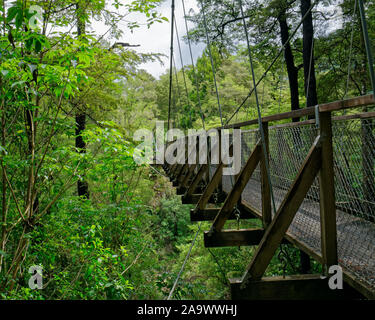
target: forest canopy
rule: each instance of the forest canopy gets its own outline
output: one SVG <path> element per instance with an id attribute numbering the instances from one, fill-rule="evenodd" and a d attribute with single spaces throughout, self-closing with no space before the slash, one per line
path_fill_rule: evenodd
<path id="1" fill-rule="evenodd" d="M 156 120 L 170 121 L 172 126 L 185 130 L 202 128 L 202 119 L 207 129 L 220 126 L 222 121 L 232 123 L 257 118 L 254 94 L 234 113 L 254 87 L 238 1 L 196 0 L 197 9 L 204 6 L 207 20 L 207 35 L 201 10 L 188 10 L 187 19 L 190 31 L 180 30 L 180 39 L 174 38 L 175 65 L 158 77 L 142 67 L 145 62 L 160 63 L 163 59 L 155 39 L 155 52 L 142 53 L 123 41 L 130 32 L 170 23 L 170 17 L 163 16 L 161 8 L 167 2 L 159 0 L 112 1 L 98 0 L 38 0 L 2 0 L 1 4 L 0 69 L 0 186 L 0 299 L 163 299 L 168 295 L 198 226 L 189 222 L 190 205 L 183 205 L 166 177 L 151 166 L 137 164 L 133 157 L 137 142 L 133 140 L 134 131 L 143 128 L 154 130 Z M 356 2 L 347 0 L 323 0 L 309 12 L 311 0 L 245 0 L 243 5 L 254 61 L 255 77 L 258 81 L 267 70 L 267 75 L 257 88 L 263 116 L 314 106 L 318 104 L 372 93 L 362 27 Z M 174 297 L 178 299 L 224 299 L 229 297 L 226 275 L 238 275 L 245 267 L 247 258 L 255 248 L 224 248 L 219 258 L 204 248 L 199 238 Z M 178 41 L 185 45 L 204 43 L 203 52 L 193 52 L 193 61 L 179 61 Z M 43 273 L 43 290 L 34 290 L 29 287 L 30 266 L 40 266 Z M 370 39 L 375 39 L 375 1 L 367 0 L 365 4 Z M 278 275 L 296 272 L 290 266 L 284 267 L 275 255 L 267 275 Z M 211 59 L 215 67 L 215 77 L 221 104 L 222 120 L 219 113 Z M 93 27 L 98 21 L 107 28 L 104 34 L 98 33 Z M 292 38 L 288 40 L 306 12 L 308 17 Z M 298 261 L 300 252 L 289 247 L 291 258 Z M 270 63 L 283 46 L 281 57 L 268 70 Z M 319 271 L 321 266 L 313 261 L 311 268 Z M 210 51 L 207 45 L 206 35 L 211 41 Z M 147 23 L 139 23 L 140 15 Z M 370 49 L 375 53 L 373 40 Z M 171 102 L 167 97 L 171 89 Z"/>

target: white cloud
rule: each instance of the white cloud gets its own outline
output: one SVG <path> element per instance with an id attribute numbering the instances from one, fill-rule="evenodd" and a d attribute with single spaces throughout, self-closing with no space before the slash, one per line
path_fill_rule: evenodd
<path id="1" fill-rule="evenodd" d="M 133 33 L 128 30 L 125 23 L 119 23 L 124 33 L 120 41 L 129 43 L 135 45 L 140 45 L 140 48 L 134 48 L 134 50 L 140 53 L 160 53 L 166 55 L 162 60 L 165 65 L 161 65 L 160 62 L 149 62 L 140 66 L 157 78 L 166 71 L 169 67 L 171 29 L 170 22 L 155 23 L 149 28 L 145 27 L 146 18 L 141 14 L 132 14 L 131 19 L 142 25 L 140 28 L 135 29 Z M 191 64 L 191 60 L 188 45 L 181 39 L 186 33 L 182 3 L 182 0 L 176 0 L 175 9 L 175 15 L 181 44 L 181 48 L 183 59 L 185 65 Z M 161 14 L 171 20 L 171 1 L 165 1 L 158 10 Z M 204 47 L 203 44 L 196 45 L 192 44 L 193 57 L 194 61 L 201 54 Z M 101 23 L 94 23 L 93 27 L 98 34 L 103 34 L 109 29 Z M 178 68 L 181 67 L 180 59 L 176 37 L 174 43 L 174 50 L 175 60 Z M 185 0 L 185 5 L 187 12 L 192 8 L 198 11 L 196 0 Z M 191 23 L 188 28 L 192 28 Z"/>

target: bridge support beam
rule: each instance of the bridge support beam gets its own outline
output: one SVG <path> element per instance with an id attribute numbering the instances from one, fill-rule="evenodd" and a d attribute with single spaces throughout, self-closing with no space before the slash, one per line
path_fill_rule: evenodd
<path id="1" fill-rule="evenodd" d="M 200 199 L 202 195 L 203 194 L 194 194 L 189 197 L 185 196 L 182 197 L 182 203 L 185 204 L 197 204 Z M 215 193 L 209 198 L 208 203 L 211 204 L 215 204 L 216 202 L 220 203 L 224 201 L 225 199 L 225 194 Z"/>
<path id="2" fill-rule="evenodd" d="M 231 297 L 234 300 L 329 300 L 361 298 L 360 295 L 348 285 L 344 284 L 344 290 L 330 290 L 328 283 L 328 278 L 322 279 L 320 274 L 308 275 L 297 275 L 282 277 L 265 277 L 259 280 L 249 281 L 245 287 L 242 286 L 242 282 L 240 278 L 233 279 L 229 279 L 230 283 Z"/>
<path id="3" fill-rule="evenodd" d="M 190 218 L 192 222 L 203 221 L 213 221 L 217 215 L 220 209 L 218 208 L 207 208 L 209 209 L 199 210 L 197 211 L 193 209 L 190 211 Z M 255 219 L 254 215 L 249 212 L 245 211 L 241 214 L 241 219 Z M 237 220 L 237 216 L 233 213 L 229 216 L 228 220 Z"/>
<path id="4" fill-rule="evenodd" d="M 215 233 L 211 236 L 209 236 L 207 230 L 204 234 L 204 243 L 205 247 L 220 247 L 243 246 L 250 246 L 259 244 L 264 234 L 264 229 L 260 228 L 253 228 L 251 229 L 229 230 L 224 230 Z"/>

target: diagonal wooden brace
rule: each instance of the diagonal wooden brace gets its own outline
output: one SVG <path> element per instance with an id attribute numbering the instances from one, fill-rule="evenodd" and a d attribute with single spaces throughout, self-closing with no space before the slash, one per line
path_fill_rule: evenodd
<path id="1" fill-rule="evenodd" d="M 237 204 L 244 189 L 251 176 L 255 170 L 261 158 L 262 152 L 260 141 L 258 142 L 244 167 L 242 169 L 232 189 L 228 195 L 222 207 L 214 221 L 210 231 L 211 234 L 216 231 L 221 231 L 226 221 L 231 214 L 235 205 Z"/>
<path id="2" fill-rule="evenodd" d="M 242 279 L 244 287 L 249 279 L 254 280 L 260 279 L 263 275 L 273 256 L 276 251 L 294 218 L 307 193 L 314 181 L 321 167 L 321 140 L 319 135 L 310 150 L 298 174 L 278 210 L 274 218 L 265 233 Z"/>
<path id="3" fill-rule="evenodd" d="M 194 178 L 187 191 L 185 194 L 186 199 L 187 198 L 191 196 L 195 191 L 203 177 L 206 172 L 207 172 L 208 168 L 208 164 L 202 164 L 199 169 L 198 172 Z"/>
<path id="4" fill-rule="evenodd" d="M 190 165 L 188 172 L 182 181 L 181 186 L 182 188 L 186 188 L 188 183 L 191 178 L 191 177 L 194 173 L 195 169 L 197 166 L 197 164 L 194 164 Z"/>
<path id="5" fill-rule="evenodd" d="M 197 210 L 204 210 L 210 198 L 219 184 L 222 178 L 223 169 L 224 165 L 222 161 L 220 161 L 220 163 L 216 169 L 214 174 L 211 180 L 205 189 L 200 199 L 197 204 L 196 209 Z M 232 144 L 229 149 L 229 153 L 232 154 L 233 152 L 233 144 Z"/>

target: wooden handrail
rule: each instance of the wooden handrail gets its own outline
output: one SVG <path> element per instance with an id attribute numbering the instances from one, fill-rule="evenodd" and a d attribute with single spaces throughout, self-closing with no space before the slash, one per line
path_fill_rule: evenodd
<path id="1" fill-rule="evenodd" d="M 370 94 L 345 100 L 337 101 L 319 105 L 319 112 L 329 112 L 342 110 L 359 107 L 375 104 L 375 102 L 373 94 Z M 262 122 L 266 123 L 276 121 L 307 116 L 315 115 L 315 107 L 311 107 L 288 112 L 267 116 L 262 118 Z M 229 129 L 240 128 L 245 126 L 254 125 L 258 123 L 258 119 L 255 119 L 233 124 L 232 124 L 217 128 L 218 129 Z"/>

